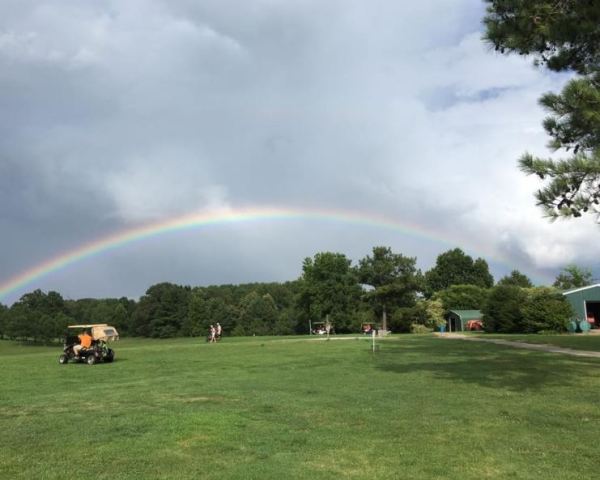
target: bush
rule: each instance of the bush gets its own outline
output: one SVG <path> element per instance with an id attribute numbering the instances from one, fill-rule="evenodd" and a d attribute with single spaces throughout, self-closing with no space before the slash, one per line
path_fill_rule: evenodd
<path id="1" fill-rule="evenodd" d="M 527 296 L 526 291 L 520 287 L 505 285 L 500 285 L 491 289 L 488 299 L 483 309 L 483 322 L 485 331 L 495 333 L 517 333 L 523 331 L 523 322 L 521 310 L 521 306 L 525 303 Z"/>
<path id="2" fill-rule="evenodd" d="M 419 324 L 413 323 L 410 328 L 411 333 L 416 334 L 426 334 L 430 333 L 434 330 L 433 329 L 421 324 Z"/>
<path id="3" fill-rule="evenodd" d="M 484 315 L 484 327 L 487 332 L 506 333 L 538 333 L 542 331 L 561 332 L 567 331 L 568 323 L 574 315 L 570 305 L 564 296 L 555 289 L 545 287 L 524 289 L 516 286 L 502 285 L 496 285 L 492 290 L 483 311 Z"/>
<path id="4" fill-rule="evenodd" d="M 397 308 L 389 315 L 388 326 L 395 333 L 404 333 L 411 332 L 413 323 L 423 325 L 427 322 L 427 314 L 424 302 L 417 302 L 413 307 L 403 307 Z"/>
<path id="5" fill-rule="evenodd" d="M 523 319 L 522 320 L 523 332 L 528 333 L 536 333 L 543 331 L 563 332 L 567 331 L 568 322 L 574 315 L 570 305 L 564 296 L 560 293 L 553 289 L 547 288 L 536 288 L 529 291 L 526 301 L 521 309 Z"/>

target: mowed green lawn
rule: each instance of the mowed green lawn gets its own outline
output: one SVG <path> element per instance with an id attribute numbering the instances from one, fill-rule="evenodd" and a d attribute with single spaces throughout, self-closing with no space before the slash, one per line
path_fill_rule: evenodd
<path id="1" fill-rule="evenodd" d="M 207 344 L 198 339 L 158 340 L 125 339 L 115 344 L 117 359 L 112 365 L 58 364 L 59 348 L 21 346 L 0 341 L 1 386 L 0 395 L 0 477 L 8 479 L 321 479 L 342 478 L 375 479 L 597 479 L 600 462 L 600 361 L 510 348 L 490 344 L 405 335 L 383 340 L 374 354 L 367 339 L 308 341 L 304 339 L 226 339 L 220 344 Z"/>

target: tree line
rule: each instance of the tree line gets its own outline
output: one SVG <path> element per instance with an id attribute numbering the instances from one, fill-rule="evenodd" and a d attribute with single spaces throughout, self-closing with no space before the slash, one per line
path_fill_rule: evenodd
<path id="1" fill-rule="evenodd" d="M 126 298 L 65 300 L 58 292 L 37 290 L 25 294 L 9 308 L 0 304 L 0 337 L 45 342 L 60 338 L 69 324 L 107 323 L 116 327 L 122 335 L 161 338 L 181 336 L 204 336 L 211 324 L 220 323 L 227 336 L 307 334 L 318 322 L 329 322 L 337 333 L 359 332 L 366 323 L 396 332 L 425 332 L 443 325 L 449 309 L 483 310 L 486 330 L 497 332 L 531 332 L 543 330 L 565 330 L 572 313 L 560 290 L 589 284 L 592 280 L 590 271 L 571 265 L 558 276 L 553 287 L 534 287 L 527 276 L 515 270 L 495 284 L 486 261 L 481 258 L 474 259 L 458 248 L 439 254 L 434 267 L 423 273 L 416 267 L 416 258 L 395 253 L 388 247 L 374 247 L 371 253 L 354 264 L 342 253 L 322 252 L 304 260 L 300 278 L 290 282 L 193 287 L 164 282 L 151 286 L 138 301 Z"/>

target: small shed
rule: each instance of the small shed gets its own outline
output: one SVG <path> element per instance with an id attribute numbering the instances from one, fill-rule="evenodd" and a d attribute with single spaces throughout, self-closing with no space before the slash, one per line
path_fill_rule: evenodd
<path id="1" fill-rule="evenodd" d="M 448 332 L 458 331 L 477 330 L 481 329 L 482 323 L 482 314 L 480 310 L 450 310 L 447 317 L 448 325 Z"/>
<path id="2" fill-rule="evenodd" d="M 589 327 L 595 329 L 600 328 L 600 283 L 562 292 L 574 311 L 576 318 L 579 322 L 587 321 Z"/>

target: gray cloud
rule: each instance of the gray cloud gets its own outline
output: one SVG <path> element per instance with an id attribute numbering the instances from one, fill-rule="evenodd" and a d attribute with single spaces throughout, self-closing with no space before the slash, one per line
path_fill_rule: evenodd
<path id="1" fill-rule="evenodd" d="M 544 74 L 522 59 L 495 55 L 480 41 L 483 5 L 468 1 L 390 2 L 317 2 L 146 0 L 96 3 L 29 0 L 4 2 L 0 9 L 0 203 L 2 282 L 35 264 L 107 234 L 194 211 L 267 205 L 371 211 L 429 231 L 431 240 L 418 240 L 405 234 L 314 223 L 218 227 L 201 232 L 193 243 L 185 234 L 102 255 L 36 281 L 31 287 L 64 290 L 71 296 L 139 295 L 153 282 L 164 280 L 190 284 L 293 279 L 299 274 L 302 257 L 331 248 L 358 258 L 380 243 L 406 254 L 417 257 L 425 270 L 445 248 L 460 245 L 475 256 L 497 257 L 497 275 L 512 265 L 529 273 L 553 271 L 568 262 L 588 260 L 599 253 L 594 247 L 587 258 L 581 252 L 597 228 L 590 222 L 548 225 L 533 204 L 534 181 L 523 177 L 515 167 L 516 158 L 526 149 L 547 154 L 537 99 L 542 92 L 559 88 L 566 78 Z"/>

